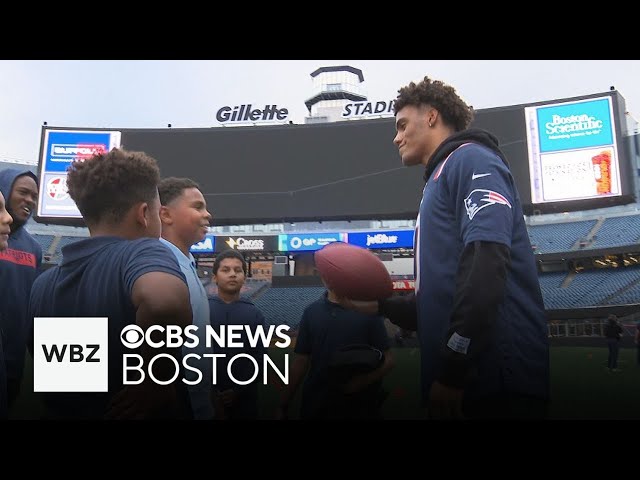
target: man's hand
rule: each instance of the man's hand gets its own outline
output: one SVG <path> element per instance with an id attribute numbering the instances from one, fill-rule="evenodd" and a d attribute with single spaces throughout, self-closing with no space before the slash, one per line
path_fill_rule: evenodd
<path id="1" fill-rule="evenodd" d="M 436 381 L 432 385 L 429 394 L 428 415 L 430 419 L 463 419 L 462 408 L 462 402 L 464 391 L 465 390 L 446 386 Z"/>

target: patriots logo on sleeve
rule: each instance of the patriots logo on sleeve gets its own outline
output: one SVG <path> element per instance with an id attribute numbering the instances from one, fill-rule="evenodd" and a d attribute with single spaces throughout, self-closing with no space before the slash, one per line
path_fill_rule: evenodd
<path id="1" fill-rule="evenodd" d="M 472 220 L 477 213 L 479 211 L 488 206 L 498 204 L 505 205 L 512 209 L 510 202 L 502 195 L 492 190 L 480 189 L 474 189 L 464 200 L 466 210 L 470 220 Z"/>

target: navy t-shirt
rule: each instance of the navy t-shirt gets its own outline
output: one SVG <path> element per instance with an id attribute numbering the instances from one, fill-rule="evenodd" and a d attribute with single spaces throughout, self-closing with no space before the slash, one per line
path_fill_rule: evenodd
<path id="1" fill-rule="evenodd" d="M 261 311 L 249 300 L 242 298 L 230 303 L 223 302 L 218 296 L 209 299 L 210 315 L 210 323 L 214 330 L 220 335 L 222 326 L 243 326 L 248 326 L 255 338 L 258 327 L 262 327 L 265 333 L 267 332 L 265 319 Z M 239 386 L 227 375 L 227 366 L 230 360 L 239 354 L 248 354 L 255 359 L 262 373 L 263 357 L 268 351 L 261 341 L 256 342 L 255 348 L 251 346 L 247 332 L 243 329 L 237 333 L 237 337 L 234 337 L 234 342 L 243 345 L 238 347 L 220 347 L 214 343 L 214 353 L 227 355 L 218 359 L 216 371 L 217 375 L 217 383 L 214 388 L 221 391 Z M 237 380 L 245 381 L 252 377 L 255 372 L 255 366 L 249 359 L 240 357 L 233 361 L 232 368 L 232 374 Z M 262 381 L 262 374 L 259 374 L 251 385 L 255 387 Z"/>
<path id="2" fill-rule="evenodd" d="M 423 396 L 427 394 L 432 382 L 436 380 L 441 369 L 442 353 L 453 309 L 458 265 L 464 246 L 475 241 L 497 242 L 510 248 L 511 264 L 507 273 L 505 295 L 498 309 L 498 317 L 491 336 L 492 342 L 478 359 L 478 372 L 471 384 L 465 388 L 465 395 L 482 395 L 510 392 L 547 398 L 549 385 L 548 345 L 546 317 L 534 257 L 514 180 L 508 168 L 496 153 L 483 145 L 468 143 L 459 147 L 436 167 L 424 188 L 415 234 L 416 290 L 418 314 L 418 329 L 421 348 L 422 380 Z"/>
<path id="3" fill-rule="evenodd" d="M 131 241 L 112 236 L 86 238 L 62 248 L 63 257 L 60 265 L 46 271 L 37 278 L 32 288 L 29 309 L 29 316 L 33 340 L 33 317 L 108 317 L 109 332 L 108 339 L 108 353 L 109 391 L 105 393 L 43 393 L 47 416 L 58 418 L 72 417 L 79 418 L 102 418 L 110 398 L 122 388 L 122 354 L 135 352 L 123 346 L 120 337 L 123 326 L 136 323 L 136 312 L 131 299 L 133 285 L 141 275 L 151 272 L 165 272 L 176 276 L 187 283 L 174 255 L 157 239 L 145 238 Z M 179 398 L 188 404 L 186 385 L 182 382 L 177 382 Z"/>
<path id="4" fill-rule="evenodd" d="M 329 373 L 329 366 L 336 352 L 349 345 L 368 345 L 378 349 L 383 352 L 389 349 L 390 343 L 384 323 L 384 319 L 380 316 L 367 315 L 353 310 L 346 309 L 339 305 L 329 301 L 325 292 L 324 297 L 312 303 L 305 309 L 300 324 L 294 352 L 310 355 L 310 367 L 303 386 L 301 408 L 301 418 L 315 417 L 321 409 L 325 407 L 330 382 Z"/>
<path id="5" fill-rule="evenodd" d="M 234 342 L 243 346 L 233 347 L 227 346 L 221 347 L 214 343 L 214 353 L 226 355 L 217 359 L 216 370 L 216 384 L 213 389 L 220 392 L 229 389 L 234 389 L 237 395 L 231 408 L 226 408 L 229 418 L 254 419 L 258 417 L 259 385 L 263 384 L 263 374 L 264 357 L 269 351 L 260 340 L 252 347 L 246 327 L 248 327 L 254 339 L 260 326 L 267 333 L 266 322 L 263 314 L 250 300 L 242 298 L 227 304 L 217 296 L 209 299 L 210 315 L 210 325 L 220 336 L 222 327 L 239 326 L 245 327 L 234 337 Z M 244 385 L 237 384 L 228 374 L 228 367 L 233 358 L 231 370 L 233 376 L 236 380 L 244 382 L 248 380 L 257 372 L 256 377 L 252 383 Z M 255 361 L 255 365 L 249 358 L 237 356 L 241 354 L 250 355 Z"/>

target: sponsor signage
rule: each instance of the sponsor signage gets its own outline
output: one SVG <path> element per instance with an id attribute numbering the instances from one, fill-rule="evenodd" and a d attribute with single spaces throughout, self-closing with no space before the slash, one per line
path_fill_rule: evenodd
<path id="1" fill-rule="evenodd" d="M 236 106 L 224 106 L 219 109 L 216 114 L 216 119 L 219 123 L 226 124 L 249 123 L 278 122 L 283 122 L 287 120 L 289 115 L 289 108 L 281 108 L 274 104 L 270 105 L 266 105 L 262 108 L 256 108 L 251 104 L 244 104 Z"/>
<path id="2" fill-rule="evenodd" d="M 394 100 L 389 101 L 361 102 L 353 102 L 345 105 L 342 112 L 342 118 L 349 118 L 373 116 L 393 116 L 394 112 L 393 108 Z"/>
<path id="3" fill-rule="evenodd" d="M 415 280 L 396 280 L 394 281 L 393 282 L 393 289 L 396 290 L 414 290 L 415 288 Z"/>
<path id="4" fill-rule="evenodd" d="M 358 246 L 370 249 L 407 248 L 413 248 L 414 244 L 414 230 L 402 230 L 390 231 L 352 232 L 348 233 L 348 243 Z"/>
<path id="5" fill-rule="evenodd" d="M 278 241 L 279 247 L 279 251 L 285 252 L 300 251 L 313 251 L 318 250 L 330 243 L 338 241 L 346 242 L 346 233 L 321 233 L 319 234 L 281 234 Z"/>
<path id="6" fill-rule="evenodd" d="M 232 249 L 240 251 L 277 251 L 278 243 L 278 236 L 273 235 L 271 236 L 218 236 L 214 243 L 215 251 L 220 252 L 227 249 Z"/>
<path id="7" fill-rule="evenodd" d="M 214 249 L 215 245 L 215 236 L 212 234 L 207 234 L 205 238 L 202 241 L 195 244 L 190 248 L 190 253 L 212 253 L 216 250 Z"/>
<path id="8" fill-rule="evenodd" d="M 578 200 L 621 195 L 620 170 L 612 100 L 609 96 L 587 100 L 540 105 L 525 108 L 527 140 L 529 159 L 532 199 L 533 204 L 570 200 Z"/>
<path id="9" fill-rule="evenodd" d="M 83 218 L 74 202 L 69 196 L 66 183 L 67 169 L 73 160 L 82 160 L 90 157 L 96 153 L 106 152 L 120 146 L 121 132 L 117 131 L 62 130 L 45 129 L 44 134 L 43 149 L 41 153 L 39 179 L 39 189 L 40 193 L 36 215 L 40 217 Z"/>

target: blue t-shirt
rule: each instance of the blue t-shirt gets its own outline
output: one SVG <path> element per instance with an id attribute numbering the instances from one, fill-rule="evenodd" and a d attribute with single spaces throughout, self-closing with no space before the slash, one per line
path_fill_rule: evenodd
<path id="1" fill-rule="evenodd" d="M 510 248 L 511 264 L 507 272 L 505 295 L 499 307 L 490 345 L 478 358 L 478 373 L 465 389 L 465 395 L 484 395 L 509 392 L 547 398 L 549 393 L 549 361 L 546 317 L 534 257 L 514 180 L 508 168 L 497 154 L 487 147 L 472 142 L 459 147 L 436 167 L 424 188 L 415 234 L 416 290 L 418 314 L 418 331 L 421 348 L 422 384 L 424 398 L 441 370 L 442 352 L 453 310 L 458 265 L 464 246 L 475 241 L 497 242 Z"/>
<path id="2" fill-rule="evenodd" d="M 213 419 L 214 413 L 211 398 L 212 358 L 203 356 L 207 354 L 213 354 L 213 348 L 206 346 L 206 329 L 210 317 L 208 300 L 206 292 L 197 274 L 195 259 L 190 252 L 188 257 L 175 245 L 161 237 L 160 242 L 168 248 L 174 254 L 187 281 L 192 311 L 192 324 L 197 327 L 196 334 L 199 340 L 198 345 L 192 348 L 183 347 L 183 355 L 194 354 L 200 356 L 199 360 L 191 357 L 187 359 L 189 365 L 200 371 L 202 375 L 201 381 L 194 385 L 188 385 L 194 418 L 198 420 Z M 186 369 L 185 373 L 188 380 L 197 381 L 197 374 L 191 369 Z"/>
<path id="3" fill-rule="evenodd" d="M 344 347 L 351 345 L 368 345 L 378 349 L 383 352 L 389 349 L 390 345 L 383 317 L 368 315 L 352 310 L 345 309 L 340 305 L 329 301 L 326 292 L 323 297 L 309 305 L 304 312 L 299 327 L 294 353 L 310 355 L 310 367 L 303 386 L 301 408 L 301 418 L 314 418 L 325 408 L 330 385 L 329 366 L 335 353 Z"/>
<path id="4" fill-rule="evenodd" d="M 109 332 L 108 337 L 108 393 L 43 393 L 46 415 L 55 418 L 102 418 L 111 397 L 123 388 L 122 355 L 133 352 L 123 346 L 120 336 L 122 328 L 136 322 L 136 312 L 131 299 L 133 285 L 141 275 L 151 272 L 166 272 L 186 281 L 175 258 L 157 239 L 145 238 L 131 241 L 112 236 L 102 236 L 81 240 L 63 247 L 62 251 L 63 257 L 60 265 L 46 271 L 37 278 L 32 289 L 29 307 L 29 316 L 33 340 L 33 317 L 108 317 Z M 190 415 L 189 399 L 185 384 L 179 380 L 177 384 L 178 396 Z"/>

